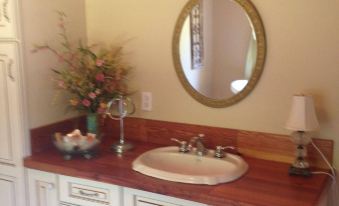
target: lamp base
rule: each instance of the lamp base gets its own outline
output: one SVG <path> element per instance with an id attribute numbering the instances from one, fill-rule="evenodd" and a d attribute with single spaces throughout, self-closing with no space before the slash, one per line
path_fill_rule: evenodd
<path id="1" fill-rule="evenodd" d="M 291 165 L 288 171 L 289 175 L 292 176 L 301 176 L 308 177 L 312 176 L 312 174 L 309 168 L 299 168 L 292 166 Z"/>

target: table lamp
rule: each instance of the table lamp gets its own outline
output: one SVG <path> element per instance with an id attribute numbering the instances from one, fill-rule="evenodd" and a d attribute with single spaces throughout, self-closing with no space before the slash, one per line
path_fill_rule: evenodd
<path id="1" fill-rule="evenodd" d="M 313 99 L 311 96 L 301 95 L 294 95 L 292 101 L 292 106 L 290 112 L 289 117 L 286 124 L 286 129 L 294 131 L 291 134 L 293 142 L 296 144 L 296 158 L 294 162 L 291 166 L 289 170 L 289 174 L 292 175 L 311 176 L 311 173 L 309 169 L 309 164 L 306 160 L 307 155 L 307 151 L 306 147 L 309 142 L 310 144 L 311 138 L 311 131 L 315 131 L 319 128 L 319 124 L 316 115 Z"/>

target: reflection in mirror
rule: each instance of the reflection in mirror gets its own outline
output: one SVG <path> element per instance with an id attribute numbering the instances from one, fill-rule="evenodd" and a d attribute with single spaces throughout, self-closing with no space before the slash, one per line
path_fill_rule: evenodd
<path id="1" fill-rule="evenodd" d="M 263 29 L 260 18 L 253 5 L 248 0 L 190 0 L 179 17 L 174 35 L 173 44 L 173 52 L 176 69 L 179 77 L 185 88 L 192 96 L 202 103 L 210 106 L 221 107 L 230 105 L 240 100 L 252 90 L 261 73 L 265 55 L 265 39 Z M 200 101 L 204 99 L 208 101 Z"/>

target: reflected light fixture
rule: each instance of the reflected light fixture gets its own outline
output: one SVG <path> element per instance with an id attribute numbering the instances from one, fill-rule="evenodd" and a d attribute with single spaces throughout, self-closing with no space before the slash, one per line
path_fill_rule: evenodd
<path id="1" fill-rule="evenodd" d="M 315 131 L 319 128 L 319 124 L 317 118 L 315 110 L 314 103 L 312 96 L 300 95 L 294 95 L 292 101 L 292 105 L 288 119 L 285 128 L 292 131 L 291 136 L 293 141 L 296 145 L 296 158 L 294 162 L 291 166 L 289 170 L 289 174 L 292 175 L 310 176 L 311 174 L 309 168 L 309 164 L 306 160 L 307 155 L 307 151 L 306 147 L 311 141 L 311 133 L 309 132 Z"/>

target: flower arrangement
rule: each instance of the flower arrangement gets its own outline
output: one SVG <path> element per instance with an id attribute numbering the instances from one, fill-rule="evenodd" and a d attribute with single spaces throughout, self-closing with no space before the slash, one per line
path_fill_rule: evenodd
<path id="1" fill-rule="evenodd" d="M 56 75 L 54 79 L 56 83 L 57 88 L 70 94 L 69 105 L 72 109 L 83 111 L 87 111 L 89 113 L 102 113 L 105 111 L 107 102 L 118 95 L 124 95 L 128 94 L 127 81 L 127 76 L 131 68 L 131 67 L 123 63 L 122 55 L 122 47 L 114 47 L 108 48 L 97 45 L 88 46 L 84 46 L 80 40 L 78 46 L 75 46 L 70 43 L 65 26 L 65 21 L 66 15 L 62 12 L 58 12 L 59 16 L 59 22 L 61 42 L 60 44 L 62 49 L 58 50 L 47 44 L 41 45 L 35 45 L 33 52 L 37 52 L 47 50 L 51 52 L 57 56 L 61 63 L 58 68 L 53 70 Z"/>

